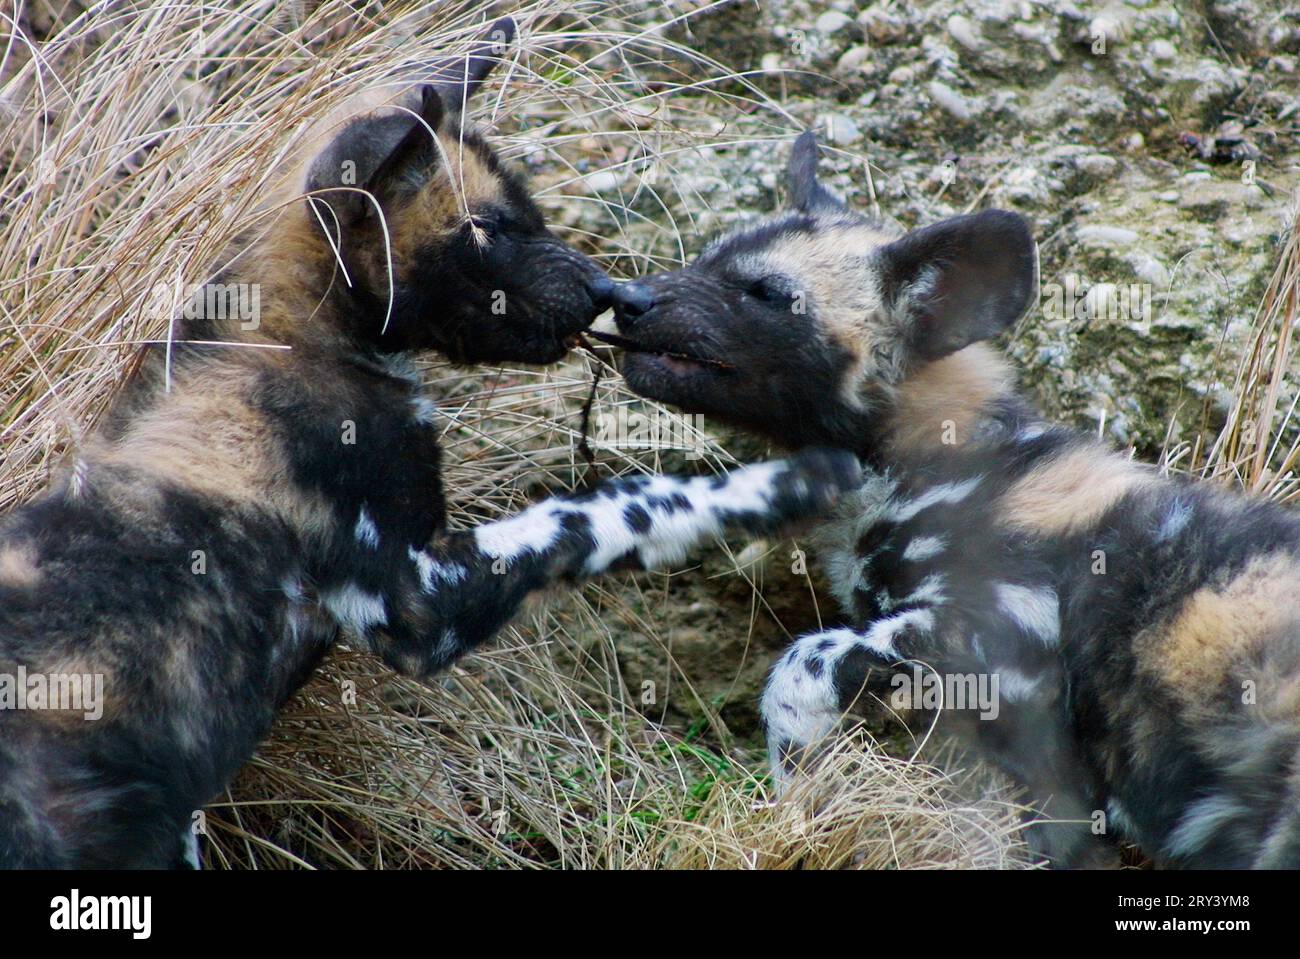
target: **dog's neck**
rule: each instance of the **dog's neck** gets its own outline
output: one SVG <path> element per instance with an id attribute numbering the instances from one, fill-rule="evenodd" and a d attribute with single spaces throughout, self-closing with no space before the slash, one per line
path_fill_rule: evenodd
<path id="1" fill-rule="evenodd" d="M 1042 432 L 1048 424 L 1016 390 L 1010 365 L 992 347 L 978 343 L 916 369 L 895 388 L 883 417 L 883 426 L 871 445 L 876 465 L 892 469 L 906 469 L 912 463 L 941 461 L 945 456 L 968 453 L 980 445 L 994 444 L 1023 435 Z"/>
<path id="2" fill-rule="evenodd" d="M 320 230 L 308 221 L 302 209 L 286 209 L 274 227 L 256 240 L 236 240 L 225 258 L 229 265 L 185 302 L 185 312 L 173 329 L 173 340 L 231 343 L 236 348 L 282 348 L 349 353 L 357 347 L 347 328 L 347 282 Z M 325 277 L 326 282 L 308 282 L 310 277 Z M 211 314 L 213 303 L 225 312 Z"/>
<path id="3" fill-rule="evenodd" d="M 265 370 L 300 366 L 305 369 L 347 371 L 361 367 L 367 375 L 381 374 L 405 379 L 400 362 L 406 355 L 383 355 L 355 336 L 356 309 L 341 270 L 321 232 L 287 210 L 280 224 L 257 239 L 235 242 L 224 260 L 229 264 L 206 285 L 195 290 L 169 328 L 166 340 L 143 346 L 138 362 L 131 367 L 102 426 L 112 437 L 146 409 L 167 407 L 194 392 L 219 394 Z M 207 315 L 207 296 L 225 304 L 225 317 Z M 206 301 L 201 311 L 193 305 L 199 299 Z"/>

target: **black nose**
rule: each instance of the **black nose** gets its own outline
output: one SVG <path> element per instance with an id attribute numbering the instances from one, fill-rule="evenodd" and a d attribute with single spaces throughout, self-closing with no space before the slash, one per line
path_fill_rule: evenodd
<path id="1" fill-rule="evenodd" d="M 638 316 L 647 312 L 655 305 L 654 294 L 644 285 L 634 281 L 617 284 L 613 294 L 613 302 L 617 311 L 626 316 Z"/>
<path id="2" fill-rule="evenodd" d="M 602 310 L 614 304 L 617 284 L 607 276 L 600 273 L 597 277 L 588 282 L 587 287 L 588 293 L 596 306 Z"/>

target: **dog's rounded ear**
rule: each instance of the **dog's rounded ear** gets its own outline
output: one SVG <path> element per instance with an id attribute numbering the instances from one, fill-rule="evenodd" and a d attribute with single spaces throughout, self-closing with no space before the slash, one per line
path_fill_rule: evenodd
<path id="1" fill-rule="evenodd" d="M 325 212 L 315 203 L 324 202 L 343 225 L 359 221 L 374 212 L 372 202 L 357 191 L 380 192 L 388 180 L 413 163 L 435 164 L 438 156 L 433 137 L 444 119 L 443 97 L 436 86 L 425 85 L 391 105 L 350 119 L 309 164 L 304 186 L 305 192 L 314 193 L 313 206 L 319 214 Z"/>
<path id="2" fill-rule="evenodd" d="M 798 136 L 794 144 L 787 170 L 790 205 L 801 212 L 810 213 L 844 209 L 844 204 L 817 181 L 818 145 L 815 134 L 811 129 Z"/>
<path id="3" fill-rule="evenodd" d="M 342 228 L 374 214 L 374 205 L 360 190 L 382 197 L 386 185 L 399 179 L 404 171 L 419 163 L 428 171 L 436 166 L 439 156 L 430 131 L 438 131 L 448 108 L 459 110 L 464 99 L 473 94 L 504 54 L 516 31 L 514 19 L 507 17 L 495 22 L 464 56 L 450 57 L 426 71 L 426 84 L 413 88 L 391 103 L 377 103 L 374 108 L 348 120 L 309 164 L 304 189 L 313 194 L 312 209 L 325 220 L 327 228 L 334 231 L 330 210 Z"/>
<path id="4" fill-rule="evenodd" d="M 1028 221 L 1017 213 L 989 209 L 977 214 L 955 217 L 910 233 L 878 251 L 881 286 L 887 303 L 901 321 L 911 353 L 923 359 L 937 359 L 978 341 L 993 337 L 1018 320 L 1033 302 L 1037 288 L 1037 250 Z"/>
<path id="5" fill-rule="evenodd" d="M 432 142 L 442 122 L 444 114 L 443 98 L 437 87 L 430 84 L 421 88 L 418 118 L 407 115 L 408 125 L 407 132 L 388 152 L 374 169 L 370 171 L 366 179 L 365 187 L 370 193 L 378 194 L 387 182 L 411 164 L 421 163 L 430 168 L 437 160 L 437 152 Z"/>

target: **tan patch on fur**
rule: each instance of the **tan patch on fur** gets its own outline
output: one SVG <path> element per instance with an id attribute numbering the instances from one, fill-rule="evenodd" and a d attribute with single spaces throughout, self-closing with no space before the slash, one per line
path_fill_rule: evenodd
<path id="1" fill-rule="evenodd" d="M 830 222 L 810 234 L 793 234 L 773 241 L 746 266 L 756 279 L 765 272 L 791 277 L 815 306 L 821 332 L 856 359 L 845 375 L 843 398 L 852 405 L 863 404 L 862 388 L 889 377 L 894 371 L 882 367 L 882 360 L 902 344 L 901 332 L 889 323 L 874 272 L 868 267 L 872 252 L 898 238 L 896 234 L 867 225 Z"/>
<path id="2" fill-rule="evenodd" d="M 992 349 L 980 342 L 918 369 L 899 384 L 895 393 L 895 405 L 892 415 L 891 444 L 896 450 L 909 452 L 936 449 L 958 449 L 973 437 L 976 427 L 998 397 L 1006 395 L 1011 389 L 1011 376 L 1008 364 Z"/>
<path id="3" fill-rule="evenodd" d="M 0 547 L 0 584 L 16 588 L 27 588 L 36 585 L 42 577 L 38 568 L 35 550 L 30 545 L 9 545 Z"/>
<path id="4" fill-rule="evenodd" d="M 1125 459 L 1100 447 L 1092 445 L 1068 451 L 1043 463 L 1010 488 L 1001 501 L 999 522 L 1006 527 L 1046 536 L 1068 534 L 1093 527 L 1102 514 L 1126 494 L 1143 488 L 1156 481 L 1152 468 Z"/>
<path id="5" fill-rule="evenodd" d="M 1257 692 L 1257 702 L 1266 719 L 1276 720 L 1283 718 L 1300 719 L 1300 675 L 1270 675 L 1261 678 Z M 1292 625 L 1300 635 L 1300 622 Z"/>
<path id="6" fill-rule="evenodd" d="M 258 498 L 262 491 L 272 442 L 266 420 L 248 407 L 241 398 L 253 392 L 252 372 L 230 364 L 224 371 L 221 384 L 199 374 L 192 382 L 174 383 L 170 393 L 160 395 L 156 404 L 135 417 L 119 441 L 107 448 L 100 462 L 110 466 L 125 466 L 214 497 L 244 502 Z"/>
<path id="7" fill-rule="evenodd" d="M 38 670 L 28 669 L 28 678 L 38 671 L 45 678 L 47 702 L 43 708 L 32 708 L 26 714 L 34 720 L 53 726 L 69 729 L 78 729 L 88 722 L 112 721 L 118 713 L 120 704 L 111 694 L 114 673 L 101 662 L 95 662 L 76 655 L 55 659 Z M 86 714 L 91 714 L 95 718 L 89 719 Z M 76 702 L 79 694 L 82 701 Z M 94 681 L 98 675 L 100 683 Z"/>
<path id="8" fill-rule="evenodd" d="M 1135 652 L 1143 669 L 1160 677 L 1188 705 L 1211 705 L 1213 695 L 1236 665 L 1249 667 L 1249 660 L 1288 635 L 1300 636 L 1300 615 L 1295 606 L 1295 597 L 1300 594 L 1300 564 L 1290 553 L 1273 553 L 1253 558 L 1237 576 L 1223 585 L 1202 588 L 1185 599 L 1173 620 L 1144 634 L 1135 641 Z M 1258 704 L 1273 713 L 1300 710 L 1300 690 L 1293 676 L 1289 681 L 1270 685 L 1269 690 L 1259 689 Z"/>
<path id="9" fill-rule="evenodd" d="M 491 170 L 474 149 L 462 146 L 457 135 L 439 133 L 440 160 L 436 172 L 413 201 L 397 211 L 396 220 L 389 223 L 395 262 L 400 262 L 416 253 L 432 239 L 459 228 L 467 216 L 498 200 L 502 191 L 501 177 Z"/>
<path id="10" fill-rule="evenodd" d="M 491 170 L 480 154 L 472 148 L 463 148 L 457 136 L 441 133 L 439 139 L 446 159 L 439 172 L 450 175 L 453 192 L 464 200 L 470 211 L 486 202 L 495 201 L 500 197 L 502 184 L 499 174 Z"/>
<path id="11" fill-rule="evenodd" d="M 157 480 L 221 500 L 255 504 L 278 511 L 307 536 L 321 533 L 335 522 L 320 495 L 305 496 L 291 478 L 285 454 L 266 419 L 247 404 L 244 398 L 252 395 L 259 368 L 244 356 L 241 363 L 220 364 L 173 383 L 172 392 L 157 395 L 155 403 L 135 416 L 116 443 L 97 445 L 94 466 L 122 467 L 145 474 Z M 137 498 L 148 494 L 139 485 L 123 487 L 122 495 Z M 278 362 L 283 358 L 275 354 L 262 354 L 263 362 Z"/>
<path id="12" fill-rule="evenodd" d="M 753 273 L 770 272 L 791 277 L 814 301 L 825 332 L 857 354 L 865 352 L 872 342 L 870 317 L 882 309 L 881 294 L 867 268 L 867 259 L 876 249 L 896 238 L 891 234 L 863 225 L 829 225 L 810 234 L 793 234 L 776 239 L 754 257 L 762 262 L 750 265 Z"/>
<path id="13" fill-rule="evenodd" d="M 238 261 L 227 282 L 260 283 L 262 311 L 258 328 L 253 331 L 232 331 L 230 335 L 244 342 L 274 344 L 296 344 L 313 341 L 328 349 L 345 342 L 340 336 L 341 321 L 328 303 L 326 293 L 330 285 L 344 282 L 335 257 L 325 240 L 319 224 L 304 202 L 284 209 L 268 234 Z M 267 355 L 263 358 L 272 363 L 277 358 Z"/>

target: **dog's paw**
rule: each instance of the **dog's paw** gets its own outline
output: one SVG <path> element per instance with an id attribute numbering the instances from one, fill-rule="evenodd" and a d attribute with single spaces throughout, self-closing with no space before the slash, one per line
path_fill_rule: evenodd
<path id="1" fill-rule="evenodd" d="M 775 520 L 781 523 L 819 516 L 829 510 L 843 494 L 859 487 L 863 480 L 862 468 L 856 456 L 848 451 L 825 448 L 810 448 L 779 462 L 782 468 L 775 478 L 772 505 Z"/>

